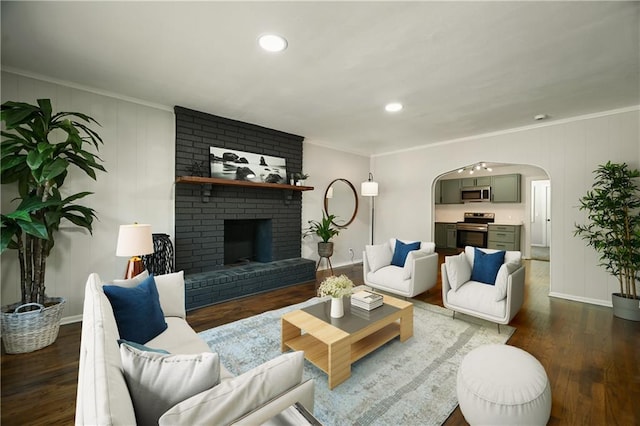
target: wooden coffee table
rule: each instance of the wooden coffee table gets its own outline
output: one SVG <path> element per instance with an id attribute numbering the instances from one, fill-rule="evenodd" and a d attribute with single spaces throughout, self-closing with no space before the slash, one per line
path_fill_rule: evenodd
<path id="1" fill-rule="evenodd" d="M 281 319 L 281 350 L 304 350 L 306 359 L 328 374 L 328 388 L 332 389 L 349 378 L 351 374 L 351 364 L 398 336 L 402 343 L 413 336 L 413 305 L 409 302 L 385 295 L 383 306 L 368 312 L 357 308 L 352 308 L 345 297 L 345 316 L 338 319 L 329 317 L 330 301 L 324 302 L 284 314 Z"/>

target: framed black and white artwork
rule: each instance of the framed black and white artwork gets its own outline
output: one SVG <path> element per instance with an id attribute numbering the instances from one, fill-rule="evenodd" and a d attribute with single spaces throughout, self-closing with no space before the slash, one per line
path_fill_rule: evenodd
<path id="1" fill-rule="evenodd" d="M 271 183 L 287 183 L 286 160 L 283 158 L 211 146 L 210 149 L 210 176 L 216 178 L 256 182 Z"/>

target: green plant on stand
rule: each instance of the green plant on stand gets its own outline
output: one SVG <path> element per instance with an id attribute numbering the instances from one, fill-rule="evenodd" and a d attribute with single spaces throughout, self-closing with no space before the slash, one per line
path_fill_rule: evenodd
<path id="1" fill-rule="evenodd" d="M 323 217 L 321 221 L 311 220 L 308 221 L 309 226 L 308 227 L 303 235 L 303 237 L 316 234 L 322 241 L 318 242 L 318 254 L 320 258 L 316 267 L 317 272 L 320 262 L 324 257 L 326 259 L 332 274 L 334 273 L 331 265 L 330 258 L 333 254 L 334 247 L 330 239 L 339 234 L 340 229 L 334 226 L 333 220 L 337 217 L 331 214 L 327 216 L 323 211 Z"/>
<path id="2" fill-rule="evenodd" d="M 27 308 L 24 317 L 30 316 L 35 317 L 37 312 L 28 312 L 34 305 L 22 306 L 17 305 L 38 304 L 39 311 L 46 313 L 49 306 L 65 304 L 63 298 L 47 298 L 45 284 L 46 261 L 54 245 L 54 236 L 63 220 L 91 232 L 95 210 L 75 203 L 91 192 L 80 192 L 64 196 L 61 190 L 71 167 L 79 169 L 95 180 L 96 170 L 105 171 L 100 158 L 85 149 L 86 144 L 98 150 L 103 139 L 87 124 L 99 124 L 92 118 L 79 112 L 63 112 L 53 113 L 50 99 L 39 99 L 36 105 L 20 102 L 5 102 L 1 107 L 0 115 L 6 131 L 2 130 L 1 155 L 1 180 L 3 185 L 14 185 L 18 190 L 17 205 L 11 212 L 0 214 L 1 224 L 0 254 L 9 249 L 17 250 L 20 274 L 21 303 L 2 307 L 2 336 L 7 348 L 8 328 L 18 314 L 8 317 L 15 310 Z M 42 347 L 54 342 L 58 331 L 56 326 L 54 338 Z M 39 348 L 18 351 L 28 352 Z M 8 353 L 17 353 L 8 349 Z M 60 306 L 59 315 L 63 312 Z"/>
<path id="3" fill-rule="evenodd" d="M 308 221 L 309 226 L 305 232 L 304 236 L 312 235 L 314 234 L 321 238 L 322 242 L 326 243 L 330 241 L 330 239 L 339 234 L 340 230 L 334 226 L 333 221 L 336 217 L 334 214 L 326 215 L 323 211 L 323 218 L 321 221 L 313 220 Z"/>
<path id="4" fill-rule="evenodd" d="M 637 285 L 640 278 L 640 169 L 630 169 L 626 163 L 618 164 L 610 161 L 594 170 L 595 179 L 591 189 L 580 200 L 580 209 L 587 212 L 588 223 L 583 225 L 576 224 L 574 235 L 579 236 L 600 254 L 599 265 L 604 267 L 607 272 L 618 279 L 621 292 L 612 294 L 613 311 L 615 316 L 640 322 L 640 306 Z"/>

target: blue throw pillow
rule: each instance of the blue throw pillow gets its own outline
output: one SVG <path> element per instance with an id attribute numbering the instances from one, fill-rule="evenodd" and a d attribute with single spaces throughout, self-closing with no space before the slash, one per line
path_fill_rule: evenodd
<path id="1" fill-rule="evenodd" d="M 396 243 L 391 265 L 399 266 L 400 267 L 404 267 L 407 255 L 411 251 L 420 249 L 420 242 L 408 243 L 404 243 L 401 241 L 396 239 Z"/>
<path id="2" fill-rule="evenodd" d="M 104 292 L 111 304 L 118 329 L 121 339 L 143 344 L 147 342 L 163 332 L 167 327 L 160 304 L 159 296 L 153 275 L 152 274 L 136 287 L 130 288 L 111 285 L 103 285 Z"/>
<path id="3" fill-rule="evenodd" d="M 504 263 L 505 251 L 500 251 L 489 254 L 474 247 L 474 262 L 472 271 L 471 280 L 487 284 L 494 285 L 499 270 L 503 263 Z"/>

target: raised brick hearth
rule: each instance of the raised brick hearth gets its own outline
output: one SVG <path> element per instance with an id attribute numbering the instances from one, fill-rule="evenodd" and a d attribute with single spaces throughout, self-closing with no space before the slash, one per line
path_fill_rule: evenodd
<path id="1" fill-rule="evenodd" d="M 176 270 L 184 270 L 187 287 L 187 305 L 190 309 L 315 279 L 315 269 L 312 261 L 300 258 L 302 192 L 268 188 L 248 188 L 229 186 L 206 187 L 212 194 L 204 198 L 201 185 L 177 183 L 175 189 L 175 240 Z M 209 170 L 209 147 L 213 146 L 285 158 L 288 173 L 302 172 L 302 137 L 176 106 L 176 176 L 192 175 L 194 163 L 202 163 L 206 174 Z M 224 223 L 236 220 L 269 220 L 271 235 L 271 262 L 261 263 L 257 262 L 235 267 L 225 266 L 224 243 Z"/>
<path id="2" fill-rule="evenodd" d="M 192 274 L 185 276 L 186 300 L 186 306 L 188 310 L 252 294 L 259 293 L 308 281 L 315 277 L 315 264 L 312 260 L 301 258 L 295 258 L 265 263 L 255 263 L 219 270 Z"/>

